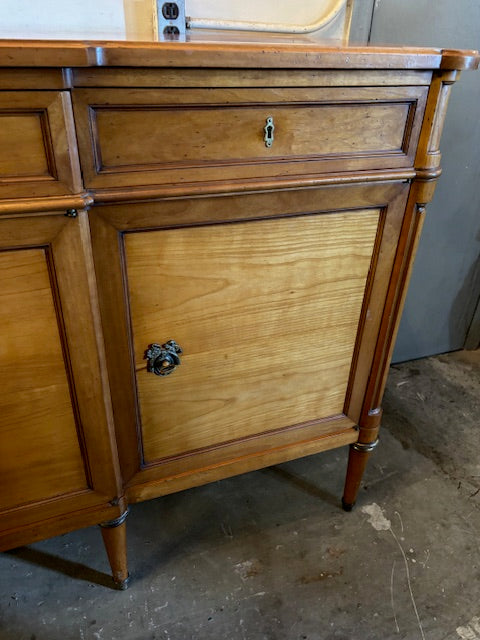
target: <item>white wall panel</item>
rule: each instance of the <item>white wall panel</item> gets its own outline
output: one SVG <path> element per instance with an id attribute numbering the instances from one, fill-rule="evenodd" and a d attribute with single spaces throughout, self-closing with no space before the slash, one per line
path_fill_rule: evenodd
<path id="1" fill-rule="evenodd" d="M 0 38 L 108 39 L 151 40 L 154 32 L 154 0 L 0 0 Z M 340 0 L 304 0 L 300 3 L 289 0 L 216 0 L 187 0 L 187 15 L 192 17 L 222 20 L 238 20 L 305 25 L 315 22 L 331 12 Z M 343 37 L 346 11 L 342 10 L 338 16 L 327 28 L 316 34 L 324 39 L 337 39 Z"/>

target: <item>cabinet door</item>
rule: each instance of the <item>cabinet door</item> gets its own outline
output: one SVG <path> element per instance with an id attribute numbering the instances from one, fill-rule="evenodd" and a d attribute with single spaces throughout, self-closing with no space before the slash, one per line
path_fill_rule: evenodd
<path id="1" fill-rule="evenodd" d="M 209 198 L 167 200 L 153 204 L 103 208 L 93 213 L 93 237 L 102 294 L 104 322 L 122 464 L 131 485 L 130 500 L 203 480 L 210 472 L 221 476 L 353 441 L 369 370 L 372 365 L 374 338 L 378 332 L 401 225 L 408 187 L 396 183 L 390 185 L 296 190 L 283 192 Z M 169 340 L 181 346 L 182 354 L 169 354 Z M 151 344 L 167 345 L 155 361 Z"/>
<path id="2" fill-rule="evenodd" d="M 81 213 L 77 220 L 58 214 L 0 220 L 0 325 L 2 329 L 0 348 L 0 548 L 8 548 L 77 527 L 108 519 L 116 510 L 108 503 L 117 496 L 116 462 L 111 445 L 111 420 L 106 381 L 100 365 L 96 333 L 98 329 L 85 213 Z"/>

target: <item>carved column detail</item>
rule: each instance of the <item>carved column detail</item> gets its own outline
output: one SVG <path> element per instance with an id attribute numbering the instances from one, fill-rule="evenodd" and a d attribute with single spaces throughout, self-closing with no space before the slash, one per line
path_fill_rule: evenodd
<path id="1" fill-rule="evenodd" d="M 460 71 L 439 71 L 434 74 L 428 97 L 426 111 L 415 161 L 418 196 L 417 202 L 424 204 L 430 202 L 433 197 L 437 180 L 441 173 L 441 162 L 440 141 L 443 130 L 451 88 L 460 75 Z"/>

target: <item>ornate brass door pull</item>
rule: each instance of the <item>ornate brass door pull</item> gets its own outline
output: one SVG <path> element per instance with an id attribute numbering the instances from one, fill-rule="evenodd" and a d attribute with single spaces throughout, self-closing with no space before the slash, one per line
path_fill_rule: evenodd
<path id="1" fill-rule="evenodd" d="M 172 373 L 181 363 L 179 356 L 183 353 L 182 349 L 174 340 L 170 340 L 162 345 L 156 343 L 152 343 L 147 350 L 144 357 L 147 361 L 147 371 L 160 376 L 166 376 Z"/>

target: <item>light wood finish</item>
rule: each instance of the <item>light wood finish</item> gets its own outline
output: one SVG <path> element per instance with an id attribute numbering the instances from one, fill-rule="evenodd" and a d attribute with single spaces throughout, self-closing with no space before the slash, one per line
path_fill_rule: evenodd
<path id="1" fill-rule="evenodd" d="M 374 210 L 216 226 L 128 234 L 125 243 L 127 273 L 145 463 L 258 433 L 342 413 L 366 279 L 369 271 L 380 213 Z M 144 354 L 149 344 L 174 339 L 183 347 L 182 365 L 165 380 L 147 372 Z M 195 389 L 195 402 L 190 402 L 188 389 Z"/>
<path id="2" fill-rule="evenodd" d="M 440 167 L 441 155 L 439 147 L 448 105 L 451 89 L 458 76 L 458 72 L 453 71 L 451 72 L 435 73 L 433 77 L 429 95 L 428 105 L 426 111 L 424 128 L 425 134 L 420 142 L 417 150 L 416 165 L 419 169 L 425 169 L 427 175 L 425 176 L 428 180 L 428 174 L 436 170 Z"/>
<path id="3" fill-rule="evenodd" d="M 102 536 L 111 568 L 113 581 L 118 588 L 123 589 L 127 588 L 129 575 L 128 573 L 127 558 L 126 529 L 126 524 L 124 520 L 122 523 L 116 526 L 108 526 L 102 525 L 101 530 Z"/>
<path id="4" fill-rule="evenodd" d="M 242 34 L 236 42 L 233 33 L 216 35 L 191 32 L 187 42 L 138 43 L 124 42 L 88 42 L 65 40 L 50 41 L 40 40 L 0 40 L 0 67 L 183 67 L 264 68 L 375 69 L 393 70 L 398 69 L 477 69 L 480 61 L 478 51 L 409 47 L 388 47 L 370 46 L 341 48 L 322 45 L 308 36 L 300 35 L 286 40 L 273 34 L 266 40 L 265 34 Z"/>
<path id="5" fill-rule="evenodd" d="M 214 479 L 219 479 L 287 461 L 303 455 L 307 455 L 353 442 L 358 439 L 358 426 L 342 413 L 327 419 L 297 424 L 290 427 L 282 427 L 266 432 L 233 440 L 185 455 L 176 456 L 148 465 L 143 465 L 137 473 L 128 481 L 126 494 L 129 503 L 141 500 L 141 496 L 147 494 L 151 497 L 163 495 L 201 484 L 200 478 L 210 476 Z"/>
<path id="6" fill-rule="evenodd" d="M 351 444 L 358 440 L 358 430 L 351 428 L 335 432 L 331 424 L 327 433 L 303 440 L 297 440 L 283 446 L 278 446 L 278 441 L 265 449 L 260 446 L 253 447 L 250 453 L 236 457 L 228 456 L 224 461 L 198 468 L 192 473 L 178 470 L 165 477 L 159 478 L 157 474 L 149 476 L 148 471 L 136 479 L 126 490 L 126 495 L 129 503 L 135 503 L 165 495 L 244 473 L 283 463 L 295 459 Z"/>
<path id="7" fill-rule="evenodd" d="M 205 183 L 196 183 L 156 185 L 151 185 L 143 187 L 132 187 L 127 190 L 111 189 L 95 189 L 89 190 L 96 204 L 108 204 L 118 202 L 133 202 L 163 198 L 175 198 L 181 196 L 219 195 L 264 192 L 268 192 L 272 190 L 286 190 L 298 187 L 300 178 L 302 186 L 314 188 L 321 186 L 361 184 L 366 184 L 374 182 L 406 182 L 415 178 L 417 173 L 413 168 L 392 170 L 355 172 L 351 171 L 339 173 L 323 174 L 281 176 L 263 179 L 257 178 L 238 180 L 228 180 Z"/>
<path id="8" fill-rule="evenodd" d="M 417 144 L 427 92 L 425 87 L 353 88 L 270 89 L 150 90 L 74 90 L 75 115 L 79 124 L 79 141 L 83 172 L 87 186 L 96 189 L 122 184 L 126 186 L 218 180 L 274 177 L 374 169 L 390 169 L 411 166 Z M 267 148 L 264 141 L 266 117 L 273 117 L 275 126 L 273 147 Z M 290 83 L 294 86 L 296 79 L 292 72 Z"/>
<path id="9" fill-rule="evenodd" d="M 84 510 L 84 521 L 89 522 L 109 512 L 114 519 L 120 508 L 109 503 L 121 495 L 116 457 L 112 439 L 112 417 L 105 371 L 99 357 L 99 324 L 96 306 L 89 240 L 85 233 L 85 212 L 75 219 L 57 215 L 0 219 L 0 268 L 2 283 L 0 312 L 3 335 L 0 356 L 2 373 L 0 403 L 0 484 L 2 488 L 0 500 L 0 548 L 8 548 L 13 540 L 36 539 L 44 521 L 46 529 L 58 533 L 69 529 L 69 520 L 78 521 L 77 512 Z M 47 522 L 54 519 L 58 522 L 54 528 Z"/>
<path id="10" fill-rule="evenodd" d="M 3 334 L 0 349 L 0 549 L 6 549 L 84 526 L 104 523 L 103 535 L 115 582 L 124 586 L 127 574 L 124 514 L 128 504 L 351 443 L 344 498 L 347 507 L 355 502 L 363 471 L 380 426 L 382 396 L 398 324 L 425 211 L 441 171 L 439 142 L 451 87 L 461 70 L 478 67 L 478 52 L 417 48 L 323 47 L 308 38 L 233 37 L 230 43 L 217 38 L 179 43 L 122 43 L 15 41 L 0 42 L 0 316 Z M 184 349 L 182 364 L 166 379 L 147 372 L 143 352 L 152 343 L 175 339 Z M 274 147 L 265 148 L 263 127 L 268 116 L 275 117 Z M 79 172 L 78 138 L 84 182 Z"/>
<path id="11" fill-rule="evenodd" d="M 20 216 L 27 214 L 47 214 L 58 215 L 58 210 L 66 212 L 72 210 L 83 209 L 93 203 L 93 198 L 86 193 L 76 195 L 60 196 L 52 196 L 48 198 L 39 198 L 19 199 L 10 198 L 5 200 L 0 200 L 0 216 L 11 217 L 15 215 Z"/>
<path id="12" fill-rule="evenodd" d="M 360 431 L 358 441 L 350 447 L 342 504 L 345 510 L 350 511 L 355 504 L 362 480 L 363 475 L 369 458 L 378 444 L 378 435 L 382 413 L 382 409 L 379 407 L 368 411 L 366 415 L 362 415 L 360 422 Z"/>
<path id="13" fill-rule="evenodd" d="M 100 207 L 92 212 L 91 221 L 102 313 L 104 324 L 110 328 L 105 337 L 120 451 L 122 469 L 130 486 L 129 499 L 135 492 L 134 486 L 138 483 L 155 482 L 158 491 L 174 490 L 179 475 L 183 474 L 181 484 L 195 483 L 195 475 L 206 468 L 226 464 L 229 459 L 243 456 L 238 468 L 239 473 L 247 457 L 261 451 L 265 461 L 276 446 L 293 446 L 299 442 L 306 443 L 326 435 L 343 432 L 358 423 L 373 356 L 375 339 L 380 325 L 403 218 L 408 185 L 397 182 L 392 183 L 310 189 L 302 189 L 206 198 L 177 198 L 142 204 Z M 348 387 L 341 413 L 335 420 L 319 420 L 320 416 L 311 423 L 300 424 L 294 429 L 285 429 L 280 423 L 274 433 L 234 440 L 219 446 L 215 446 L 147 467 L 143 466 L 139 448 L 141 428 L 137 420 L 137 401 L 132 381 L 136 371 L 131 344 L 130 296 L 144 296 L 148 306 L 148 295 L 162 297 L 162 278 L 148 275 L 149 269 L 140 270 L 135 287 L 129 285 L 130 261 L 125 261 L 124 242 L 154 235 L 154 229 L 188 226 L 180 232 L 205 230 L 205 236 L 223 228 L 233 234 L 239 222 L 251 221 L 245 228 L 254 228 L 262 218 L 274 218 L 271 223 L 281 234 L 282 224 L 292 219 L 300 222 L 316 215 L 289 218 L 300 213 L 325 214 L 317 217 L 327 225 L 335 219 L 334 210 L 349 210 L 348 216 L 365 207 L 370 212 L 381 211 L 376 231 L 375 244 L 371 252 L 370 270 L 364 298 Z M 139 241 L 139 260 L 148 260 L 156 275 L 163 272 L 155 265 L 159 251 L 144 252 Z M 236 464 L 230 464 L 223 474 L 235 473 Z M 138 361 L 143 357 L 142 346 L 138 345 Z M 149 337 L 143 349 L 158 338 Z M 149 305 L 147 313 L 150 318 L 155 310 Z M 220 224 L 237 220 L 236 226 Z M 347 423 L 342 421 L 341 415 L 348 415 Z M 149 287 L 144 286 L 144 279 L 149 279 Z M 157 382 L 165 382 L 148 373 Z M 160 481 L 161 477 L 167 479 L 164 486 Z M 182 371 L 181 366 L 171 377 Z M 142 228 L 149 231 L 137 234 Z M 187 257 L 185 268 L 191 263 Z M 272 454 L 271 464 L 277 460 Z"/>
<path id="14" fill-rule="evenodd" d="M 15 92 L 0 92 L 0 198 L 57 196 L 70 193 L 76 193 L 82 190 L 70 96 L 68 92 L 24 91 Z"/>
<path id="15" fill-rule="evenodd" d="M 0 510 L 87 489 L 88 479 L 77 436 L 74 411 L 71 402 L 49 273 L 49 258 L 44 249 L 37 248 L 0 253 L 0 271 L 3 275 L 0 299 L 0 324 L 8 336 L 8 343 L 2 342 L 0 414 L 2 418 L 0 436 L 0 448 L 3 460 L 0 472 L 0 486 L 10 488 L 0 496 Z M 17 464 L 19 460 L 28 460 L 28 475 L 22 465 Z"/>
<path id="16" fill-rule="evenodd" d="M 198 40 L 194 37 L 184 45 L 166 42 L 161 48 L 157 44 L 107 43 L 95 50 L 97 66 L 123 66 L 186 67 L 191 66 L 193 58 L 197 67 L 265 68 L 291 68 L 362 69 L 374 68 L 391 69 L 424 69 L 428 68 L 457 69 L 477 69 L 480 59 L 477 51 L 464 51 L 400 47 L 387 49 L 383 47 L 350 47 L 344 52 L 337 47 L 325 47 L 307 38 L 298 37 L 295 41 L 276 43 L 274 35 L 271 42 L 265 43 L 265 34 L 253 34 L 249 40 L 244 35 L 239 42 L 223 41 L 221 35 L 219 41 L 201 41 L 201 33 Z M 301 49 L 306 46 L 309 55 L 305 55 L 305 51 Z"/>
<path id="17" fill-rule="evenodd" d="M 3 113 L 1 118 L 0 137 L 0 147 L 3 151 L 0 161 L 0 174 L 3 180 L 16 177 L 37 177 L 37 179 L 53 178 L 52 174 L 54 170 L 49 164 L 49 157 L 45 154 L 44 143 L 44 136 L 42 118 L 42 113 L 35 112 L 27 113 L 17 112 L 19 113 Z"/>
<path id="18" fill-rule="evenodd" d="M 40 68 L 34 69 L 26 68 L 22 69 L 16 68 L 4 68 L 0 67 L 0 85 L 3 90 L 22 90 L 31 89 L 43 91 L 48 90 L 60 90 L 70 88 L 70 71 L 59 68 Z"/>
<path id="19" fill-rule="evenodd" d="M 387 75 L 384 70 L 372 69 L 367 70 L 277 69 L 273 75 L 269 69 L 181 68 L 136 68 L 133 85 L 131 67 L 103 68 L 77 68 L 72 71 L 72 85 L 79 88 L 91 87 L 110 88 L 126 87 L 130 89 L 134 86 L 138 88 L 203 88 L 213 86 L 218 88 L 239 87 L 332 87 L 346 86 L 350 87 L 361 86 L 371 87 L 394 86 L 430 86 L 432 71 L 413 69 L 392 70 Z M 10 75 L 3 81 L 14 82 Z M 26 81 L 31 79 L 31 75 L 27 75 Z M 15 78 L 19 77 L 17 69 Z M 11 71 L 5 68 L 3 72 Z"/>

